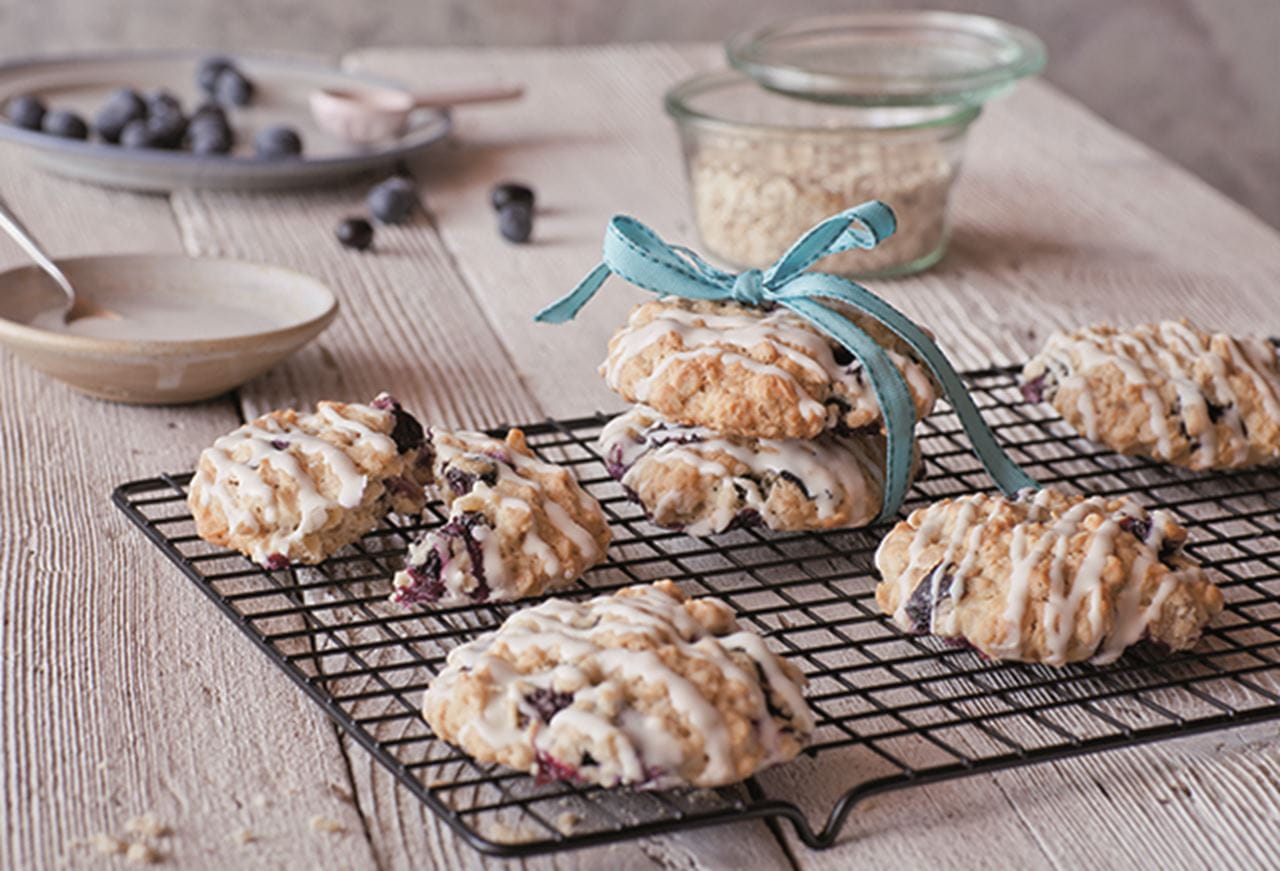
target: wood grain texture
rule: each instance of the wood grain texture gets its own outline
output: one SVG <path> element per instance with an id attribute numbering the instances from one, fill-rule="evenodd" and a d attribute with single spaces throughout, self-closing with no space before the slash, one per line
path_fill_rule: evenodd
<path id="1" fill-rule="evenodd" d="M 922 276 L 877 284 L 873 288 L 933 331 L 958 367 L 1019 362 L 1054 328 L 1104 319 L 1128 322 L 1183 315 L 1239 332 L 1280 332 L 1274 289 L 1280 284 L 1280 238 L 1243 210 L 1047 86 L 1031 83 L 992 107 L 974 128 L 955 197 L 952 250 L 938 267 Z M 659 106 L 664 87 L 719 56 L 715 46 L 638 46 L 592 50 L 505 52 L 383 50 L 359 54 L 352 63 L 409 81 L 463 76 L 525 76 L 533 85 L 521 105 L 459 113 L 457 137 L 466 148 L 437 153 L 422 178 L 445 241 L 529 388 L 550 414 L 569 415 L 622 405 L 594 375 L 608 337 L 642 294 L 615 278 L 569 328 L 529 326 L 532 312 L 574 284 L 596 262 L 604 224 L 615 211 L 633 213 L 673 241 L 693 242 L 677 138 Z M 787 834 L 801 868 L 842 868 L 865 863 L 964 867 L 998 855 L 1004 865 L 1054 868 L 1155 862 L 1170 867 L 1196 867 L 1226 854 L 1247 864 L 1274 849 L 1262 833 L 1280 794 L 1275 755 L 1256 748 L 1275 728 L 1259 727 L 1227 737 L 1213 736 L 879 797 L 857 808 L 837 849 L 813 853 Z M 799 800 L 815 824 L 854 777 L 834 754 L 777 768 L 760 778 L 770 793 Z M 522 178 L 537 188 L 542 206 L 532 246 L 511 247 L 495 234 L 485 189 L 502 178 Z M 1230 784 L 1208 796 L 1196 775 L 1211 758 Z M 1255 814 L 1240 797 L 1262 793 L 1264 811 Z M 981 855 L 957 849 L 957 845 L 980 845 Z"/>
<path id="2" fill-rule="evenodd" d="M 174 833 L 153 843 L 173 864 L 191 868 L 234 868 L 259 851 L 313 865 L 369 865 L 369 844 L 352 834 L 318 836 L 308 829 L 309 816 L 323 812 L 358 832 L 359 817 L 329 789 L 347 780 L 332 728 L 173 568 L 149 547 L 108 501 L 112 488 L 125 480 L 189 467 L 199 446 L 238 423 L 238 412 L 228 399 L 179 408 L 134 408 L 85 398 L 5 357 L 0 361 L 0 583 L 3 588 L 2 685 L 4 838 L 0 838 L 0 867 L 20 869 L 100 866 L 103 859 L 84 840 L 100 831 L 124 838 L 126 820 L 149 810 Z M 0 163 L 0 190 L 55 255 L 144 250 L 180 251 L 181 243 L 166 199 L 113 193 L 51 178 L 29 170 L 13 150 L 5 147 Z M 246 826 L 257 834 L 257 843 L 241 847 L 228 836 Z M 21 262 L 17 249 L 6 241 L 0 251 L 4 267 Z"/>

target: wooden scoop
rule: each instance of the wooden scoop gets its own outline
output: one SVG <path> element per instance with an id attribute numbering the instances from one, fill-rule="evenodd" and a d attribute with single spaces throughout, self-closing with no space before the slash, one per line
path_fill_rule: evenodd
<path id="1" fill-rule="evenodd" d="M 516 85 L 495 85 L 482 87 L 415 93 L 388 88 L 368 87 L 314 90 L 310 96 L 310 111 L 318 125 L 352 143 L 366 145 L 394 138 L 404 131 L 410 112 L 416 108 L 445 108 L 462 105 L 512 100 L 523 96 L 523 87 Z"/>

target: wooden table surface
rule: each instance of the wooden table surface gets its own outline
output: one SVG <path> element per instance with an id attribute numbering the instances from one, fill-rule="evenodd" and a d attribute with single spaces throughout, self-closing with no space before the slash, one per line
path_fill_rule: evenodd
<path id="1" fill-rule="evenodd" d="M 617 282 L 569 327 L 535 327 L 529 316 L 595 264 L 605 221 L 617 211 L 635 214 L 669 238 L 694 243 L 676 135 L 659 104 L 669 83 L 719 61 L 714 47 L 656 45 L 562 50 L 375 50 L 347 63 L 417 83 L 497 77 L 527 82 L 528 96 L 520 105 L 459 111 L 456 137 L 415 167 L 429 216 L 379 231 L 376 254 L 341 250 L 330 234 L 339 217 L 361 210 L 365 184 L 315 192 L 267 195 L 179 192 L 165 198 L 108 191 L 40 175 L 6 147 L 0 160 L 0 190 L 56 255 L 160 250 L 268 261 L 303 269 L 331 283 L 342 300 L 342 316 L 315 344 L 231 397 L 177 409 L 129 407 L 86 399 L 4 357 L 0 358 L 0 548 L 4 831 L 0 863 L 4 868 L 103 867 L 112 862 L 83 841 L 98 832 L 122 835 L 126 819 L 149 810 L 173 832 L 157 842 L 168 862 L 182 868 L 392 868 L 500 865 L 469 850 L 348 740 L 131 528 L 107 500 L 114 484 L 189 466 L 211 439 L 266 409 L 329 398 L 366 399 L 386 387 L 433 423 L 474 427 L 620 407 L 595 373 L 607 336 L 641 294 Z M 1280 236 L 1240 208 L 1047 86 L 1032 81 L 989 109 L 973 131 L 955 201 L 952 251 L 938 268 L 914 278 L 872 286 L 932 330 L 959 367 L 1019 361 L 1053 328 L 1106 318 L 1123 321 L 1186 315 L 1223 329 L 1280 334 Z M 1004 868 L 1280 866 L 1280 747 L 1274 727 L 1254 727 L 886 795 L 860 804 L 836 848 L 819 854 L 754 822 L 509 864 L 528 868 L 820 868 L 997 865 Z M 499 238 L 487 197 L 490 184 L 506 177 L 531 181 L 542 205 L 533 244 L 513 247 Z M 824 755 L 822 766 L 784 766 L 763 775 L 765 788 L 803 800 L 817 818 L 850 775 Z M 340 822 L 340 832 L 315 832 L 308 822 L 318 814 Z M 0 248 L 2 266 L 22 259 L 7 241 Z"/>

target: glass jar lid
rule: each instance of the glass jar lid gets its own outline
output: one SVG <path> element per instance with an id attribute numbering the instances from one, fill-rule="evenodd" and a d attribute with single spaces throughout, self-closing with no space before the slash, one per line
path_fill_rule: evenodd
<path id="1" fill-rule="evenodd" d="M 728 62 L 769 89 L 812 100 L 867 106 L 966 104 L 977 105 L 1009 88 L 1017 79 L 1041 71 L 1047 58 L 1044 44 L 1031 32 L 989 17 L 962 13 L 906 11 L 902 12 L 862 12 L 800 19 L 734 36 L 727 45 Z"/>

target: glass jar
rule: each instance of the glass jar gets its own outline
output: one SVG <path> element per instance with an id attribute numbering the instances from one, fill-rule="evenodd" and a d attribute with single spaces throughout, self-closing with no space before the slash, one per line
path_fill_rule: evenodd
<path id="1" fill-rule="evenodd" d="M 895 234 L 875 249 L 846 251 L 822 261 L 821 270 L 860 277 L 901 275 L 921 270 L 940 260 L 946 248 L 950 191 L 961 164 L 966 129 L 980 114 L 982 102 L 1044 64 L 1044 50 L 1034 36 L 991 19 L 967 14 L 909 13 L 858 13 L 797 21 L 734 38 L 729 44 L 730 63 L 744 71 L 701 74 L 670 89 L 664 102 L 680 131 L 697 229 L 707 253 L 737 268 L 770 266 L 805 230 L 832 214 L 871 198 L 881 199 L 894 209 L 899 224 Z"/>

